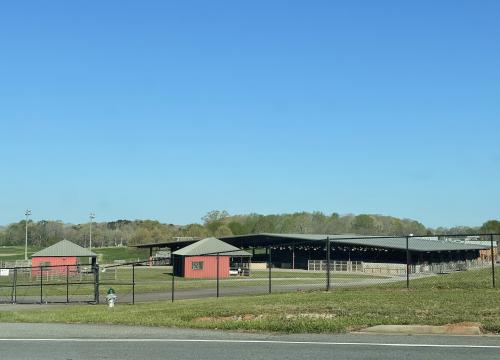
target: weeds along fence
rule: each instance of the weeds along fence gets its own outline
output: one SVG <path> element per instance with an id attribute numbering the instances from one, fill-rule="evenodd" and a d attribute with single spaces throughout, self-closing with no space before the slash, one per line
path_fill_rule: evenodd
<path id="1" fill-rule="evenodd" d="M 306 241 L 293 241 L 269 244 L 263 246 L 246 249 L 246 254 L 240 250 L 171 257 L 172 264 L 167 266 L 163 262 L 143 261 L 96 266 L 65 266 L 15 267 L 0 269 L 0 303 L 103 303 L 110 288 L 117 296 L 117 302 L 133 304 L 137 302 L 161 300 L 174 301 L 178 299 L 247 295 L 316 290 L 365 289 L 384 287 L 393 289 L 494 288 L 498 286 L 498 245 L 500 236 L 496 234 L 484 235 L 453 235 L 426 237 L 321 237 L 317 236 Z"/>

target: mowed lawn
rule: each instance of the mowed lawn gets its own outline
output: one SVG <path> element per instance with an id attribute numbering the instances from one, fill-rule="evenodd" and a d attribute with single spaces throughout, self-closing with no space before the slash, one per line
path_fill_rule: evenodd
<path id="1" fill-rule="evenodd" d="M 0 249 L 0 261 L 5 261 L 24 260 L 25 250 L 24 246 L 1 246 Z M 41 248 L 29 247 L 28 247 L 27 251 L 28 259 L 34 253 L 42 249 Z"/>
<path id="2" fill-rule="evenodd" d="M 147 259 L 149 255 L 149 250 L 145 249 L 137 249 L 124 246 L 122 247 L 112 247 L 92 248 L 92 251 L 99 256 L 99 262 L 102 264 L 112 264 L 115 260 L 134 261 Z M 25 249 L 24 246 L 2 246 L 0 249 L 0 261 L 11 261 L 24 259 L 24 253 Z M 27 252 L 28 254 L 28 259 L 34 253 L 42 249 L 43 248 L 28 246 Z"/>
<path id="3" fill-rule="evenodd" d="M 135 294 L 162 292 L 170 292 L 172 284 L 171 267 L 155 267 L 139 266 L 135 267 L 134 274 L 130 266 L 125 267 L 112 267 L 100 272 L 101 295 L 105 295 L 108 288 L 112 287 L 117 292 L 123 294 L 131 294 L 133 278 L 135 280 Z M 272 282 L 273 286 L 279 285 L 306 284 L 326 287 L 326 274 L 322 272 L 316 272 L 300 270 L 290 271 L 281 271 L 272 269 Z M 267 287 L 269 279 L 269 272 L 265 270 L 253 271 L 249 277 L 242 277 L 236 276 L 220 280 L 220 288 L 249 287 Z M 40 278 L 32 275 L 28 272 L 19 272 L 17 278 L 17 285 L 16 293 L 18 297 L 40 295 Z M 86 295 L 93 294 L 93 275 L 89 274 L 85 275 L 72 274 L 69 278 L 69 295 Z M 43 277 L 43 297 L 62 295 L 66 295 L 66 275 Z M 175 289 L 181 290 L 187 289 L 216 288 L 216 279 L 188 279 L 177 276 L 174 280 Z M 385 277 L 360 274 L 338 273 L 331 273 L 332 282 L 339 279 L 351 280 L 374 279 L 381 279 Z M 12 294 L 12 286 L 13 280 L 12 275 L 8 277 L 0 277 L 0 298 L 10 298 Z"/>
<path id="4" fill-rule="evenodd" d="M 36 311 L 26 310 L 10 311 L 0 311 L 0 321 L 126 324 L 131 325 L 159 326 L 222 329 L 254 331 L 298 332 L 343 332 L 380 324 L 422 324 L 439 325 L 464 322 L 479 322 L 486 332 L 500 333 L 500 290 L 491 288 L 491 270 L 485 270 L 461 272 L 412 281 L 412 289 L 407 290 L 399 284 L 388 284 L 361 288 L 337 289 L 330 292 L 317 291 L 280 294 L 187 300 L 179 300 L 175 302 L 155 302 L 132 305 L 119 304 L 112 310 L 103 305 L 86 305 L 45 308 Z"/>

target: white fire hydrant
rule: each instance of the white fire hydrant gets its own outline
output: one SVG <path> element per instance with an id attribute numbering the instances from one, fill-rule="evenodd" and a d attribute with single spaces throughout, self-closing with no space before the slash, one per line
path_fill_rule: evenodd
<path id="1" fill-rule="evenodd" d="M 108 304 L 109 308 L 113 308 L 116 301 L 117 297 L 115 293 L 114 289 L 110 288 L 107 293 L 106 300 Z"/>

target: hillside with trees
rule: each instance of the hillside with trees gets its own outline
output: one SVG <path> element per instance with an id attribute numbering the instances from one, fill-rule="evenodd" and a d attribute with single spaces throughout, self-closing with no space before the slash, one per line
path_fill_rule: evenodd
<path id="1" fill-rule="evenodd" d="M 409 219 L 401 219 L 389 216 L 364 214 L 354 215 L 325 214 L 321 212 L 299 212 L 290 214 L 268 215 L 253 214 L 241 215 L 231 215 L 224 211 L 213 210 L 201 218 L 202 222 L 182 226 L 162 223 L 154 220 L 120 220 L 109 222 L 92 223 L 92 238 L 93 246 L 98 247 L 172 241 L 176 237 L 202 237 L 212 236 L 219 237 L 235 235 L 262 233 L 354 234 L 369 235 L 381 235 L 434 234 L 453 233 L 462 234 L 478 232 L 493 233 L 500 233 L 500 221 L 494 220 L 487 221 L 480 227 L 462 227 L 429 229 L 417 221 Z M 83 246 L 88 246 L 89 238 L 89 223 L 81 224 L 69 224 L 58 221 L 43 220 L 38 222 L 30 221 L 28 225 L 29 243 L 37 247 L 45 247 L 66 238 Z M 0 246 L 11 245 L 23 245 L 25 240 L 25 220 L 0 227 Z"/>

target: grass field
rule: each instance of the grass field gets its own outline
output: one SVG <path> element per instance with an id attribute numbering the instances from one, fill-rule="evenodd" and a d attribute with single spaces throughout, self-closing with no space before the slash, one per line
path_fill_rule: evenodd
<path id="1" fill-rule="evenodd" d="M 0 247 L 0 261 L 4 261 L 23 260 L 24 258 L 24 251 L 25 251 L 24 247 L 20 246 L 4 246 Z M 28 248 L 28 252 L 27 250 L 28 258 L 34 253 L 40 250 L 39 248 L 29 247 Z"/>
<path id="2" fill-rule="evenodd" d="M 135 270 L 135 290 L 137 294 L 144 293 L 165 292 L 172 288 L 171 267 L 153 267 L 137 266 Z M 112 287 L 119 293 L 130 293 L 133 287 L 124 284 L 132 284 L 132 267 L 112 267 L 100 273 L 101 294 L 105 294 L 107 288 Z M 272 270 L 272 285 L 301 284 L 317 284 L 319 288 L 326 285 L 325 274 L 321 272 L 297 271 L 286 271 Z M 220 280 L 220 288 L 249 287 L 262 287 L 268 285 L 268 270 L 253 271 L 249 277 L 232 277 Z M 40 292 L 40 279 L 28 273 L 18 273 L 17 281 L 18 286 L 16 292 L 18 296 L 38 296 Z M 44 277 L 43 296 L 49 296 L 66 295 L 66 276 L 54 276 Z M 175 277 L 175 289 L 216 288 L 216 279 L 188 279 L 180 277 Z M 92 284 L 81 284 L 77 285 L 70 285 L 69 295 L 84 295 L 93 294 L 94 289 Z M 335 273 L 331 275 L 331 280 L 342 279 L 381 279 L 385 277 L 359 274 Z M 12 291 L 11 285 L 13 281 L 12 277 L 0 277 L 0 286 L 7 286 L 0 289 L 0 298 L 10 298 Z M 93 275 L 76 275 L 69 277 L 69 283 L 77 282 L 88 283 L 93 283 Z M 59 286 L 46 284 L 60 284 Z"/>
<path id="3" fill-rule="evenodd" d="M 486 331 L 500 334 L 500 290 L 481 286 L 491 279 L 489 270 L 463 272 L 412 281 L 413 290 L 407 290 L 392 284 L 359 288 L 339 289 L 329 292 L 317 291 L 257 296 L 233 297 L 190 300 L 179 300 L 173 303 L 167 302 L 155 302 L 132 305 L 119 304 L 112 310 L 103 305 L 97 306 L 68 306 L 37 310 L 0 311 L 0 321 L 126 324 L 130 325 L 165 326 L 256 331 L 301 332 L 343 332 L 380 324 L 423 324 L 438 325 L 463 322 L 479 322 Z"/>
<path id="4" fill-rule="evenodd" d="M 148 259 L 149 255 L 149 249 L 138 249 L 126 247 L 110 247 L 106 248 L 95 248 L 91 250 L 99 255 L 100 264 L 110 264 L 117 260 L 130 260 L 135 261 Z"/>
<path id="5" fill-rule="evenodd" d="M 91 250 L 99 256 L 99 262 L 102 264 L 111 264 L 116 260 L 124 260 L 137 261 L 138 259 L 143 260 L 147 259 L 149 255 L 149 249 L 138 249 L 126 247 L 109 247 L 107 248 L 94 248 Z M 24 246 L 4 246 L 0 248 L 0 261 L 6 261 L 20 260 L 24 259 Z M 28 247 L 28 258 L 34 253 L 42 249 L 40 248 Z"/>
<path id="6" fill-rule="evenodd" d="M 492 287 L 492 275 L 491 268 L 488 267 L 481 270 L 472 270 L 448 274 L 439 274 L 435 276 L 417 279 L 412 279 L 410 283 L 412 289 L 433 289 L 437 290 L 446 289 L 483 289 Z M 497 287 L 500 287 L 500 266 L 496 266 L 496 272 Z M 383 287 L 390 288 L 395 288 L 400 286 L 397 284 L 387 284 Z"/>

